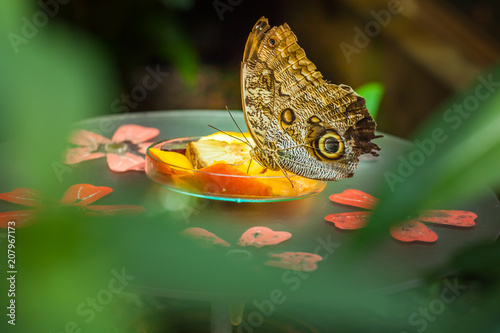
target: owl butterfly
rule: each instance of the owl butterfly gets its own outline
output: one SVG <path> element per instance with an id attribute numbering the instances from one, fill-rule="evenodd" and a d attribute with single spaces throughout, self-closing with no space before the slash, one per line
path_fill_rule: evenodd
<path id="1" fill-rule="evenodd" d="M 304 51 L 297 43 L 297 38 L 286 23 L 280 26 L 271 28 L 266 18 L 262 17 L 254 26 L 246 43 L 241 70 L 242 103 L 247 127 L 256 144 L 251 151 L 251 155 L 259 164 L 270 169 L 293 173 L 308 178 L 322 180 L 336 180 L 353 176 L 358 163 L 358 157 L 363 154 L 371 154 L 375 156 L 380 148 L 370 141 L 376 137 L 374 133 L 376 126 L 366 107 L 365 99 L 360 96 L 349 86 L 332 84 L 324 80 L 314 64 L 306 56 Z"/>

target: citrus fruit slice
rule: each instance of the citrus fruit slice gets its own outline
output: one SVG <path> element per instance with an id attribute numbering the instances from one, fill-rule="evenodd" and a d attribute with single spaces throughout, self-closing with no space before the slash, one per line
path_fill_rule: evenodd
<path id="1" fill-rule="evenodd" d="M 186 155 L 196 169 L 204 168 L 219 162 L 225 162 L 232 165 L 241 167 L 240 170 L 246 173 L 251 159 L 250 152 L 252 148 L 253 142 L 249 136 L 246 141 L 246 135 L 234 132 L 218 132 L 202 138 L 197 141 L 190 142 L 187 147 L 186 151 Z M 257 174 L 263 170 L 263 168 L 257 168 L 258 165 L 255 161 L 249 165 L 253 171 L 249 174 Z"/>
<path id="2" fill-rule="evenodd" d="M 248 160 L 242 163 L 235 165 L 239 170 L 249 175 L 254 176 L 261 176 L 267 169 L 259 164 L 259 163 L 252 159 L 248 159 Z"/>
<path id="3" fill-rule="evenodd" d="M 228 164 L 224 162 L 220 162 L 201 169 L 197 172 L 182 179 L 206 193 L 213 193 L 231 195 L 258 196 L 270 196 L 272 193 L 272 189 L 270 185 L 254 177 L 249 177 L 246 173 L 241 171 L 236 167 Z"/>
<path id="4" fill-rule="evenodd" d="M 229 143 L 238 143 L 249 142 L 253 147 L 254 143 L 254 142 L 252 138 L 248 132 L 247 133 L 231 132 L 217 132 L 210 135 L 202 137 L 199 141 L 207 140 L 211 140 L 222 141 Z"/>
<path id="5" fill-rule="evenodd" d="M 161 161 L 170 164 L 168 165 L 158 163 L 158 169 L 162 172 L 170 174 L 183 174 L 189 171 L 186 171 L 194 168 L 193 166 L 186 156 L 182 154 L 176 152 L 168 151 L 163 151 L 159 149 L 155 148 L 150 148 L 149 151 L 152 156 Z M 178 166 L 180 168 L 174 168 Z M 186 168 L 188 170 L 182 170 Z"/>
<path id="6" fill-rule="evenodd" d="M 231 164 L 240 164 L 250 159 L 250 147 L 242 143 L 228 143 L 224 141 L 212 140 L 191 141 L 187 146 L 186 155 L 196 169 L 200 169 L 221 161 Z"/>

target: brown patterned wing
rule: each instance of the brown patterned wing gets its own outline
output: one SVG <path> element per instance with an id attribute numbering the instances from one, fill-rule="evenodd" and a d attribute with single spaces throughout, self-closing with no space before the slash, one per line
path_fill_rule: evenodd
<path id="1" fill-rule="evenodd" d="M 364 99 L 353 91 L 349 86 L 330 84 L 324 80 L 314 64 L 305 56 L 305 52 L 297 43 L 297 39 L 287 24 L 271 28 L 268 23 L 267 19 L 263 17 L 255 25 L 247 41 L 242 66 L 241 84 L 243 105 L 247 126 L 258 147 L 254 148 L 254 156 L 263 164 L 272 169 L 283 169 L 302 176 L 314 179 L 335 180 L 352 176 L 361 154 L 369 153 L 376 155 L 379 147 L 370 141 L 375 137 L 375 123 L 368 113 Z"/>

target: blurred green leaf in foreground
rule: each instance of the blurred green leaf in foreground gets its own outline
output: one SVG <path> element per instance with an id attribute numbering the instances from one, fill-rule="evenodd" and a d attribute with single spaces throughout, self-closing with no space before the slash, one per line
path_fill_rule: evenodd
<path id="1" fill-rule="evenodd" d="M 381 192 L 376 196 L 381 199 L 371 218 L 378 223 L 370 223 L 363 236 L 368 238 L 390 225 L 400 221 L 420 210 L 432 207 L 441 207 L 448 204 L 476 196 L 488 186 L 497 188 L 500 183 L 500 173 L 497 168 L 500 158 L 500 88 L 500 66 L 478 76 L 476 81 L 471 83 L 471 87 L 442 106 L 434 115 L 415 135 L 413 139 L 414 147 L 398 155 L 392 169 L 385 172 L 379 188 Z"/>
<path id="2" fill-rule="evenodd" d="M 385 88 L 383 84 L 379 82 L 369 82 L 357 88 L 356 91 L 359 95 L 365 98 L 367 104 L 367 108 L 372 118 L 376 119 L 379 109 L 381 100 L 382 100 L 385 90 Z"/>
<path id="3" fill-rule="evenodd" d="M 27 187 L 50 193 L 60 193 L 62 184 L 54 169 L 54 163 L 59 163 L 71 126 L 77 121 L 97 114 L 109 107 L 111 90 L 115 85 L 112 68 L 101 48 L 84 35 L 59 24 L 31 2 L 15 0 L 5 0 L 0 3 L 0 34 L 2 38 L 0 45 L 0 134 L 2 149 L 2 190 L 9 191 L 19 187 Z M 9 326 L 4 332 L 55 332 L 74 330 L 75 310 L 89 296 L 94 295 L 107 284 L 112 276 L 112 268 L 120 271 L 121 267 L 114 267 L 109 255 L 87 241 L 84 224 L 72 214 L 61 213 L 41 217 L 34 227 L 16 230 L 16 268 L 18 272 L 16 284 L 17 317 L 16 326 L 8 325 L 5 320 L 6 298 L 2 296 L 3 319 L 0 326 Z M 6 242 L 1 242 L 3 278 L 6 271 Z M 7 291 L 6 278 L 1 279 L 2 294 Z"/>

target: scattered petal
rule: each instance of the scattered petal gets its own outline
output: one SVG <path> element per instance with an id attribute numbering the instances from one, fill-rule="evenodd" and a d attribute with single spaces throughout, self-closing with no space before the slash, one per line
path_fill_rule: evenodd
<path id="1" fill-rule="evenodd" d="M 244 232 L 239 240 L 238 244 L 242 246 L 251 246 L 260 247 L 268 245 L 275 245 L 287 240 L 291 238 L 292 234 L 288 232 L 282 231 L 273 231 L 272 229 L 265 227 L 259 226 L 251 228 Z"/>
<path id="2" fill-rule="evenodd" d="M 427 222 L 442 224 L 464 227 L 471 227 L 475 225 L 474 219 L 478 217 L 475 213 L 467 211 L 449 210 L 425 210 L 420 213 L 418 218 L 420 221 Z"/>
<path id="3" fill-rule="evenodd" d="M 12 191 L 4 193 L 0 193 L 0 199 L 14 203 L 23 205 L 31 207 L 38 207 L 42 205 L 44 199 L 43 194 L 39 191 L 33 189 L 25 188 L 18 188 Z"/>
<path id="4" fill-rule="evenodd" d="M 202 228 L 186 228 L 182 233 L 191 237 L 195 239 L 201 240 L 205 242 L 210 245 L 218 245 L 226 247 L 230 247 L 230 244 L 207 230 Z"/>
<path id="5" fill-rule="evenodd" d="M 60 201 L 45 197 L 38 191 L 32 189 L 20 188 L 8 193 L 0 193 L 0 199 L 28 206 L 37 207 L 37 209 L 5 212 L 0 213 L 0 228 L 5 228 L 9 227 L 9 222 L 14 221 L 16 228 L 26 226 L 44 206 L 48 204 L 52 208 L 68 206 L 73 207 L 86 207 L 81 212 L 91 213 L 88 215 L 109 215 L 137 213 L 142 212 L 145 208 L 141 206 L 133 205 L 103 205 L 87 206 L 113 191 L 110 187 L 98 187 L 88 184 L 77 184 L 70 187 L 65 193 Z M 53 207 L 52 203 L 54 200 L 57 205 Z"/>
<path id="6" fill-rule="evenodd" d="M 25 227 L 29 221 L 34 218 L 35 213 L 39 210 L 22 210 L 20 211 L 16 211 L 4 212 L 0 213 L 0 228 L 12 227 L 12 225 L 9 225 L 8 222 L 15 221 L 15 228 Z"/>
<path id="7" fill-rule="evenodd" d="M 94 159 L 96 159 L 104 156 L 105 154 L 101 152 L 93 153 L 92 152 L 91 148 L 83 147 L 76 147 L 78 148 L 73 148 L 67 149 L 64 163 L 69 164 L 75 164 L 84 161 Z"/>
<path id="8" fill-rule="evenodd" d="M 468 211 L 442 210 L 427 210 L 422 212 L 416 219 L 409 220 L 397 226 L 393 226 L 390 230 L 391 235 L 398 240 L 405 242 L 419 241 L 426 242 L 435 242 L 439 237 L 431 230 L 419 221 L 463 227 L 471 227 L 475 225 L 476 214 Z M 334 194 L 330 196 L 331 200 L 338 203 L 369 209 L 373 209 L 379 200 L 370 195 L 358 190 L 350 189 L 338 194 Z M 350 212 L 346 213 L 331 214 L 325 217 L 326 220 L 335 224 L 335 226 L 341 229 L 358 229 L 364 227 L 368 221 L 369 212 Z"/>
<path id="9" fill-rule="evenodd" d="M 145 168 L 145 158 L 135 155 L 131 153 L 127 153 L 124 155 L 119 155 L 108 153 L 107 158 L 108 165 L 112 171 L 117 172 L 122 172 L 132 170 L 143 171 Z"/>
<path id="10" fill-rule="evenodd" d="M 361 191 L 353 189 L 348 189 L 343 192 L 338 194 L 334 194 L 330 196 L 330 200 L 337 203 L 363 208 L 369 209 L 373 209 L 378 201 L 375 197 Z"/>
<path id="11" fill-rule="evenodd" d="M 157 128 L 145 127 L 139 125 L 131 124 L 126 124 L 128 125 L 123 125 L 118 128 L 114 134 L 112 138 L 112 142 L 120 142 L 129 141 L 135 144 L 141 143 L 151 139 L 159 135 L 159 131 Z"/>
<path id="12" fill-rule="evenodd" d="M 145 208 L 141 206 L 133 205 L 93 205 L 89 206 L 86 206 L 86 209 L 90 211 L 95 215 L 115 215 L 132 214 L 139 213 L 145 210 Z"/>
<path id="13" fill-rule="evenodd" d="M 81 206 L 88 205 L 93 202 L 114 191 L 111 188 L 102 186 L 103 187 L 98 187 L 88 184 L 77 184 L 72 186 L 66 191 L 61 200 L 61 204 L 71 204 Z"/>
<path id="14" fill-rule="evenodd" d="M 265 263 L 267 265 L 281 268 L 294 270 L 301 271 L 312 271 L 317 269 L 316 262 L 324 259 L 320 256 L 312 253 L 294 252 L 286 252 L 278 254 L 269 254 L 269 256 L 275 260 L 270 260 Z"/>
<path id="15" fill-rule="evenodd" d="M 359 229 L 365 227 L 368 221 L 371 212 L 359 211 L 357 212 L 351 212 L 332 214 L 326 216 L 325 219 L 326 221 L 334 223 L 337 228 L 347 230 Z"/>
<path id="16" fill-rule="evenodd" d="M 409 220 L 397 226 L 391 227 L 390 232 L 393 237 L 398 240 L 405 242 L 421 241 L 424 242 L 434 242 L 439 238 L 436 234 L 422 223 L 416 220 Z"/>
<path id="17" fill-rule="evenodd" d="M 72 136 L 70 137 L 69 141 L 74 144 L 90 148 L 91 152 L 97 150 L 100 144 L 106 144 L 111 143 L 111 140 L 98 134 L 85 130 L 79 130 L 74 132 Z"/>

